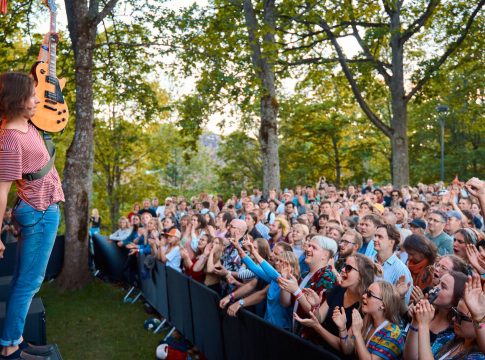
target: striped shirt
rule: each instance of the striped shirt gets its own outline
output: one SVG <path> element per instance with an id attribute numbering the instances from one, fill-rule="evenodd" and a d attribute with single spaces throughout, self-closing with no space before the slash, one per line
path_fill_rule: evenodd
<path id="1" fill-rule="evenodd" d="M 384 280 L 392 284 L 392 285 L 396 285 L 401 275 L 404 275 L 406 284 L 410 283 L 411 285 L 408 290 L 405 296 L 406 304 L 409 304 L 411 294 L 413 285 L 413 280 L 409 269 L 397 256 L 395 252 L 382 264 L 383 272 L 383 279 L 376 278 L 376 280 Z M 375 262 L 378 263 L 377 256 Z"/>
<path id="2" fill-rule="evenodd" d="M 54 166 L 45 176 L 37 180 L 29 181 L 22 179 L 22 174 L 33 173 L 37 172 L 49 161 L 50 157 L 45 145 L 44 141 L 35 127 L 29 121 L 27 133 L 14 129 L 0 129 L 0 181 L 5 182 L 11 182 L 15 181 L 18 195 L 23 200 L 38 210 L 45 210 L 52 204 L 65 200 L 58 173 Z"/>

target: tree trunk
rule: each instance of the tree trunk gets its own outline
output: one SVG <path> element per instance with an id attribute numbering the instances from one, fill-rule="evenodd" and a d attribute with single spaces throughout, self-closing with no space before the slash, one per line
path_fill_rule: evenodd
<path id="1" fill-rule="evenodd" d="M 63 268 L 57 282 L 61 289 L 77 289 L 82 287 L 92 279 L 88 265 L 88 226 L 90 195 L 92 190 L 93 154 L 93 98 L 92 89 L 93 81 L 92 74 L 94 45 L 96 36 L 96 28 L 91 29 L 86 20 L 88 12 L 87 6 L 77 1 L 65 0 L 70 36 L 74 48 L 76 81 L 75 126 L 75 135 L 67 153 L 64 175 L 63 187 L 66 197 L 64 212 L 66 225 L 65 240 L 65 259 Z"/>
<path id="2" fill-rule="evenodd" d="M 334 137 L 332 137 L 332 141 L 334 152 L 335 163 L 336 177 L 336 185 L 337 189 L 340 189 L 341 177 L 341 164 L 339 155 L 339 151 L 337 139 Z"/>
<path id="3" fill-rule="evenodd" d="M 405 99 L 403 58 L 404 50 L 404 45 L 402 42 L 400 30 L 401 26 L 400 19 L 400 9 L 398 8 L 392 13 L 391 20 L 391 26 L 392 76 L 390 83 L 391 103 L 392 114 L 391 123 L 392 132 L 390 136 L 392 152 L 392 167 L 391 171 L 393 185 L 399 188 L 404 185 L 409 185 L 409 159 L 407 129 L 407 103 Z"/>
<path id="4" fill-rule="evenodd" d="M 259 139 L 261 150 L 263 166 L 263 193 L 266 197 L 271 189 L 280 190 L 280 174 L 278 144 L 277 118 L 279 105 L 276 96 L 274 67 L 273 63 L 275 55 L 270 49 L 274 49 L 275 45 L 275 41 L 274 32 L 276 27 L 275 22 L 275 0 L 270 0 L 264 1 L 264 5 L 263 14 L 264 22 L 262 26 L 258 27 L 258 23 L 251 0 L 244 0 L 243 5 L 246 24 L 248 31 L 249 46 L 251 50 L 251 58 L 255 73 L 262 85 L 259 90 L 261 94 L 260 101 L 261 120 L 259 134 Z M 262 44 L 266 52 L 263 52 L 261 48 L 261 41 L 256 34 L 263 32 Z"/>

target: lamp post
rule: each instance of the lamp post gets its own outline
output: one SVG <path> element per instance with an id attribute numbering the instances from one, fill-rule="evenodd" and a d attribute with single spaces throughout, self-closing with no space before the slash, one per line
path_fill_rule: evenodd
<path id="1" fill-rule="evenodd" d="M 449 108 L 447 105 L 437 105 L 436 109 L 438 113 L 438 120 L 440 124 L 441 130 L 441 162 L 440 177 L 441 181 L 444 181 L 444 134 L 445 122 L 445 118 L 443 113 L 448 112 Z"/>

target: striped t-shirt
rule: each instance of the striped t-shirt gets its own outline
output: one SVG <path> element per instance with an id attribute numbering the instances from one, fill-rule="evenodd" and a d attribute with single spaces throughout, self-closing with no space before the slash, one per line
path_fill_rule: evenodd
<path id="1" fill-rule="evenodd" d="M 23 200 L 38 210 L 45 210 L 52 204 L 65 200 L 58 173 L 54 166 L 45 176 L 37 180 L 29 181 L 22 179 L 22 174 L 33 173 L 37 172 L 49 161 L 50 157 L 45 145 L 44 141 L 35 127 L 29 122 L 28 127 L 28 131 L 25 133 L 15 129 L 0 129 L 0 181 L 7 182 L 15 181 L 18 195 Z"/>

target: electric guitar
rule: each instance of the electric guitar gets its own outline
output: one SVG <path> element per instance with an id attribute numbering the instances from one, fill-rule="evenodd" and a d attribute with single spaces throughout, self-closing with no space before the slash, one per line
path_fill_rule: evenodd
<path id="1" fill-rule="evenodd" d="M 31 120 L 34 125 L 40 129 L 49 132 L 57 132 L 61 131 L 66 127 L 69 117 L 69 111 L 62 92 L 66 82 L 65 79 L 58 79 L 56 76 L 56 52 L 57 40 L 56 35 L 51 35 L 49 39 L 48 52 L 49 50 L 49 59 L 47 63 L 42 61 L 36 62 L 32 68 L 31 73 L 36 83 L 36 94 L 40 101 L 36 113 Z M 56 9 L 55 0 L 44 0 L 50 12 L 50 34 L 56 34 Z"/>

